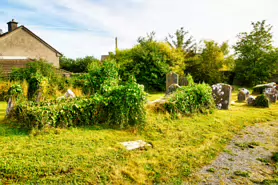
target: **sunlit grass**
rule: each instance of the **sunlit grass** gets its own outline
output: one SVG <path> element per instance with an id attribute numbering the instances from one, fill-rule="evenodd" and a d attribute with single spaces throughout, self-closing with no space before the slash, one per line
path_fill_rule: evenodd
<path id="1" fill-rule="evenodd" d="M 147 97 L 148 100 L 151 101 L 157 100 L 165 96 L 165 93 L 161 92 L 157 92 L 155 93 L 149 93 Z"/>
<path id="2" fill-rule="evenodd" d="M 191 174 L 212 161 L 221 152 L 232 137 L 244 127 L 259 122 L 263 122 L 277 120 L 278 112 L 278 105 L 273 105 L 268 109 L 261 109 L 246 106 L 244 103 L 236 103 L 230 110 L 226 111 L 215 110 L 214 114 L 206 115 L 194 115 L 190 117 L 186 117 L 176 120 L 171 120 L 168 115 L 148 112 L 147 124 L 143 130 L 132 129 L 130 130 L 120 130 L 104 129 L 100 126 L 81 128 L 59 129 L 47 129 L 41 132 L 35 131 L 29 133 L 25 131 L 0 124 L 0 183 L 19 183 L 24 184 L 37 183 L 48 184 L 52 183 L 57 184 L 67 183 L 90 184 L 108 183 L 109 184 L 151 184 L 155 183 L 178 184 L 195 181 Z M 137 140 L 140 139 L 152 143 L 154 147 L 147 150 L 128 151 L 119 143 L 124 141 Z M 6 103 L 0 103 L 0 119 L 4 119 Z M 165 94 L 158 93 L 149 97 L 154 100 Z"/>

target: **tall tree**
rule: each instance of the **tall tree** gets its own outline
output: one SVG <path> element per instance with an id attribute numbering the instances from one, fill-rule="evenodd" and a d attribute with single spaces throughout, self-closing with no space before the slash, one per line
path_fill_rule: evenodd
<path id="1" fill-rule="evenodd" d="M 190 57 L 186 62 L 186 72 L 191 74 L 196 82 L 205 82 L 211 84 L 216 83 L 223 82 L 223 74 L 219 70 L 223 69 L 226 65 L 227 67 L 232 66 L 233 61 L 232 57 L 228 55 L 229 53 L 229 48 L 228 43 L 224 42 L 224 43 L 220 45 L 217 43 L 213 41 L 204 41 L 204 46 L 200 51 L 200 53 L 193 57 Z"/>
<path id="2" fill-rule="evenodd" d="M 184 29 L 182 26 L 181 28 L 177 30 L 174 34 L 174 35 L 169 34 L 169 35 L 170 36 L 166 37 L 166 42 L 173 48 L 179 49 L 184 51 L 188 53 L 191 53 L 194 48 L 195 44 L 193 43 L 194 41 L 192 36 L 188 36 L 189 32 L 184 30 Z"/>
<path id="3" fill-rule="evenodd" d="M 277 49 L 273 47 L 273 37 L 271 32 L 272 26 L 265 23 L 265 21 L 252 22 L 253 29 L 250 33 L 246 32 L 240 33 L 238 36 L 238 40 L 234 47 L 235 52 L 237 57 L 235 70 L 236 74 L 236 82 L 241 85 L 255 85 L 259 83 L 263 83 L 263 82 L 268 80 L 271 76 L 277 72 L 278 58 Z"/>

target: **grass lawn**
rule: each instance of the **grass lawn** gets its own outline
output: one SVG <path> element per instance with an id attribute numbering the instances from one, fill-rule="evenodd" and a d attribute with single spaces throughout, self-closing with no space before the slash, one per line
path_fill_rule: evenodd
<path id="1" fill-rule="evenodd" d="M 214 114 L 206 115 L 194 115 L 190 117 L 185 117 L 178 120 L 171 120 L 169 115 L 159 114 L 155 114 L 148 111 L 147 123 L 144 129 L 120 130 L 105 129 L 99 126 L 91 127 L 63 129 L 50 129 L 40 133 L 36 132 L 29 133 L 19 129 L 11 128 L 3 123 L 0 126 L 0 183 L 7 184 L 11 183 L 26 184 L 36 183 L 45 184 L 58 184 L 67 183 L 90 184 L 104 183 L 113 184 L 151 184 L 156 183 L 179 184 L 183 182 L 195 182 L 191 174 L 205 165 L 211 162 L 221 152 L 232 137 L 240 130 L 246 126 L 251 125 L 257 122 L 263 122 L 277 120 L 278 114 L 278 104 L 272 106 L 268 109 L 263 109 L 248 107 L 243 103 L 238 103 L 226 111 L 215 110 Z M 125 141 L 139 140 L 139 139 L 152 143 L 154 147 L 147 150 L 128 151 L 119 143 Z M 3 120 L 5 112 L 6 103 L 0 103 L 0 108 L 1 120 Z M 162 96 L 157 94 L 154 96 Z"/>
<path id="2" fill-rule="evenodd" d="M 161 98 L 165 96 L 165 93 L 157 92 L 155 93 L 149 93 L 147 97 L 148 101 L 153 101 Z"/>

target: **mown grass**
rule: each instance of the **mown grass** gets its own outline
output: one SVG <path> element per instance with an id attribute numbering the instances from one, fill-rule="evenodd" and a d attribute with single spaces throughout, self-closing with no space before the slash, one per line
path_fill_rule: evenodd
<path id="1" fill-rule="evenodd" d="M 154 113 L 148 110 L 147 123 L 144 129 L 120 130 L 105 129 L 100 126 L 65 129 L 51 129 L 40 132 L 34 131 L 30 133 L 19 129 L 11 128 L 4 124 L 0 124 L 0 184 L 12 183 L 25 184 L 37 183 L 42 184 L 60 184 L 64 183 L 91 184 L 151 184 L 155 183 L 178 184 L 185 182 L 190 182 L 194 183 L 196 180 L 192 174 L 203 166 L 211 162 L 220 152 L 224 150 L 225 146 L 236 133 L 246 126 L 251 125 L 257 122 L 263 122 L 277 120 L 278 112 L 278 105 L 273 105 L 268 109 L 262 109 L 250 107 L 238 103 L 228 111 L 220 111 L 216 110 L 213 114 L 207 115 L 195 115 L 177 120 L 171 120 L 169 115 Z M 152 143 L 153 147 L 147 150 L 128 151 L 119 143 L 125 141 L 138 140 L 140 139 Z M 5 104 L 1 102 L 0 107 L 1 120 L 5 113 Z"/>

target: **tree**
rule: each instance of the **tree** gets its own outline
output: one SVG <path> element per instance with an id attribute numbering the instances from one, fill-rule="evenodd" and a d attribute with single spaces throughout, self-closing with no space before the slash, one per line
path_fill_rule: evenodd
<path id="1" fill-rule="evenodd" d="M 92 63 L 96 61 L 100 61 L 92 56 L 87 56 L 83 58 L 77 58 L 76 60 L 64 57 L 61 57 L 60 60 L 60 68 L 71 72 L 78 73 L 84 73 L 88 72 L 88 66 Z"/>
<path id="2" fill-rule="evenodd" d="M 193 42 L 193 37 L 191 36 L 190 35 L 187 39 L 187 35 L 190 33 L 188 31 L 184 31 L 184 29 L 182 26 L 181 28 L 177 30 L 174 34 L 174 35 L 169 34 L 169 37 L 166 37 L 166 41 L 172 48 L 176 48 L 177 49 L 182 50 L 187 54 L 192 53 L 195 45 Z"/>
<path id="3" fill-rule="evenodd" d="M 236 65 L 235 69 L 236 77 L 236 82 L 240 85 L 255 85 L 259 83 L 262 83 L 268 80 L 271 76 L 277 72 L 278 61 L 278 57 L 277 50 L 273 46 L 272 34 L 271 31 L 272 27 L 271 25 L 267 25 L 265 21 L 257 22 L 252 22 L 253 30 L 249 33 L 245 32 L 238 34 L 238 40 L 234 47 L 236 55 Z"/>
<path id="4" fill-rule="evenodd" d="M 138 40 L 138 44 L 131 49 L 125 50 L 119 50 L 115 56 L 112 56 L 117 62 L 119 64 L 120 68 L 119 72 L 122 79 L 127 81 L 130 76 L 135 76 L 139 84 L 143 84 L 147 90 L 152 91 L 160 91 L 165 90 L 166 73 L 173 71 L 183 75 L 185 67 L 183 53 L 175 49 L 170 47 L 167 43 L 155 41 L 155 37 L 154 31 L 146 37 L 140 37 Z"/>
<path id="5" fill-rule="evenodd" d="M 193 77 L 195 81 L 200 82 L 205 82 L 210 84 L 222 82 L 226 79 L 223 79 L 223 73 L 221 73 L 221 69 L 226 68 L 224 67 L 229 68 L 229 66 L 232 66 L 233 60 L 232 56 L 229 56 L 229 48 L 228 43 L 224 42 L 224 43 L 220 45 L 213 41 L 204 41 L 204 46 L 200 51 L 200 53 L 193 57 L 187 59 L 186 62 L 186 73 L 190 73 Z"/>

